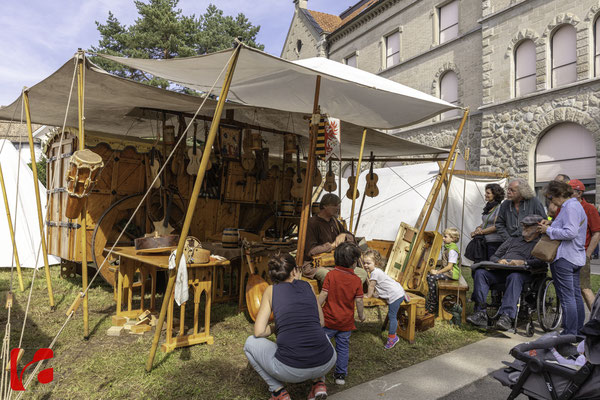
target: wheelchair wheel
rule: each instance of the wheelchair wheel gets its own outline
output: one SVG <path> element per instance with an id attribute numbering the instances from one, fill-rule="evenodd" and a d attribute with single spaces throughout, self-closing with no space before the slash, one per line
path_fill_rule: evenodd
<path id="1" fill-rule="evenodd" d="M 558 327 L 562 318 L 562 312 L 560 304 L 552 278 L 546 277 L 542 282 L 538 290 L 537 302 L 538 320 L 542 329 L 546 332 L 552 331 Z"/>

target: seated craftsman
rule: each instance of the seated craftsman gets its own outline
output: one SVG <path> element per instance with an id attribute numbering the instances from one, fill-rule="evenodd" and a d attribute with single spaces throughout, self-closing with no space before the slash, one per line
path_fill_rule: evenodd
<path id="1" fill-rule="evenodd" d="M 302 269 L 303 276 L 312 279 L 316 279 L 322 284 L 328 272 L 334 268 L 334 264 L 329 267 L 322 267 L 316 268 L 312 262 L 313 257 L 320 254 L 333 252 L 337 246 L 346 241 L 355 242 L 354 236 L 346 229 L 343 226 L 338 219 L 341 201 L 337 195 L 330 193 L 323 195 L 320 201 L 320 212 L 308 220 L 305 243 L 304 262 Z M 367 278 L 367 272 L 361 267 L 357 267 L 354 272 L 361 280 L 364 284 Z"/>
<path id="2" fill-rule="evenodd" d="M 488 327 L 488 316 L 486 310 L 486 302 L 488 291 L 493 284 L 505 284 L 505 288 L 500 309 L 498 311 L 499 317 L 493 328 L 505 331 L 512 328 L 514 318 L 516 318 L 517 306 L 521 293 L 523 285 L 532 280 L 532 275 L 524 272 L 505 270 L 487 270 L 483 267 L 474 271 L 474 286 L 472 298 L 475 303 L 475 313 L 467 318 L 468 322 L 479 327 Z M 546 265 L 543 261 L 531 256 L 531 252 L 541 236 L 537 231 L 538 223 L 544 218 L 534 213 L 523 218 L 521 222 L 522 228 L 522 234 L 518 237 L 511 237 L 502 244 L 489 261 L 510 266 L 530 265 L 532 267 L 542 267 Z"/>

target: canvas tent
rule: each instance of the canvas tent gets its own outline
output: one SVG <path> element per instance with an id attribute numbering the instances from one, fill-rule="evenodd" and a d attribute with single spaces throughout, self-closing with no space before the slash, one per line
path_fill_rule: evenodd
<path id="1" fill-rule="evenodd" d="M 405 166 L 387 167 L 373 170 L 379 177 L 378 184 L 379 196 L 372 198 L 366 196 L 357 231 L 357 236 L 366 236 L 367 240 L 378 239 L 394 241 L 401 222 L 414 226 L 429 194 L 439 171 L 438 163 L 424 163 Z M 440 229 L 455 227 L 460 231 L 462 225 L 462 252 L 470 240 L 470 234 L 481 222 L 481 213 L 485 204 L 484 196 L 486 183 L 497 183 L 505 188 L 507 179 L 465 179 L 454 175 L 451 182 L 448 200 L 441 222 Z M 445 185 L 437 199 L 435 207 L 425 230 L 435 230 L 445 192 Z M 360 174 L 357 186 L 362 196 L 356 200 L 354 223 L 357 219 L 366 181 L 368 170 Z M 350 221 L 351 199 L 343 196 L 342 200 L 341 215 L 346 221 Z M 349 187 L 347 181 L 343 179 L 341 193 L 345 194 Z M 463 220 L 463 193 L 465 193 L 464 202 L 464 223 Z M 468 263 L 467 258 L 462 261 Z M 466 191 L 463 189 L 466 182 Z"/>
<path id="2" fill-rule="evenodd" d="M 21 267 L 38 268 L 44 265 L 42 254 L 35 263 L 40 245 L 40 239 L 33 180 L 33 173 L 23 159 L 19 160 L 19 152 L 10 141 L 0 139 L 0 161 L 5 182 L 11 217 L 13 221 L 16 240 Z M 4 201 L 0 201 L 0 236 L 2 240 L 0 244 L 0 267 L 10 267 L 12 263 L 13 248 L 10 236 Z M 46 206 L 46 191 L 42 183 L 38 182 L 40 191 L 42 211 Z M 59 260 L 55 257 L 49 255 L 49 265 L 58 264 Z M 15 209 L 15 201 L 18 191 L 18 201 Z"/>
<path id="3" fill-rule="evenodd" d="M 203 98 L 161 89 L 111 75 L 86 60 L 85 65 L 85 126 L 88 133 L 98 132 L 135 138 L 156 139 L 160 115 L 156 110 L 166 110 L 193 114 L 202 102 Z M 74 60 L 69 60 L 60 69 L 44 80 L 29 89 L 29 94 L 32 122 L 53 126 L 62 126 L 75 66 Z M 270 109 L 257 105 L 249 106 L 228 102 L 225 106 L 225 111 L 233 111 L 235 121 L 297 134 L 303 138 L 301 148 L 308 149 L 308 119 L 312 111 L 283 111 L 278 108 Z M 379 157 L 406 156 L 421 154 L 440 154 L 447 150 L 414 143 L 369 128 L 365 146 Z M 358 157 L 363 128 L 367 126 L 366 112 L 359 117 L 360 126 L 342 119 L 342 150 L 344 157 Z M 8 106 L 0 108 L 0 119 L 11 120 L 21 108 L 21 97 Z M 273 154 L 278 154 L 282 147 L 281 135 L 264 134 L 263 138 Z M 72 98 L 67 114 L 66 127 L 77 127 L 77 101 Z M 453 105 L 421 93 L 428 101 L 414 100 L 418 104 L 433 104 L 436 110 L 445 110 Z M 208 118 L 212 117 L 217 101 L 208 100 L 199 115 Z M 397 108 L 385 116 L 405 114 L 402 121 L 416 121 L 409 113 L 399 113 Z M 284 86 L 280 91 L 290 98 L 291 92 Z M 260 87 L 256 91 L 263 94 L 255 98 L 268 97 Z M 322 98 L 323 111 L 328 110 L 326 99 Z M 241 74 L 243 70 L 241 64 L 236 70 L 236 74 Z M 345 86 L 362 86 L 347 81 Z M 378 93 L 388 93 L 377 89 Z M 315 94 L 310 94 L 311 101 Z M 314 81 L 311 87 L 314 91 Z M 334 117 L 341 118 L 332 113 Z"/>

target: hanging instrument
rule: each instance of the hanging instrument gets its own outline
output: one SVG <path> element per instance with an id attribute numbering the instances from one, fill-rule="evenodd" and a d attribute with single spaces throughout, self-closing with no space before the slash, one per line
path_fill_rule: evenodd
<path id="1" fill-rule="evenodd" d="M 291 189 L 291 193 L 292 197 L 297 198 L 303 198 L 304 191 L 303 189 L 304 185 L 304 181 L 300 166 L 300 150 L 298 145 L 297 148 L 297 163 L 296 174 L 297 176 L 293 184 Z"/>
<path id="2" fill-rule="evenodd" d="M 351 176 L 347 179 L 349 186 L 349 188 L 346 193 L 346 197 L 350 199 L 354 198 L 353 197 L 353 193 L 355 182 L 357 178 L 354 174 L 355 174 L 354 169 L 354 164 L 352 160 L 351 162 Z M 360 193 L 357 187 L 356 194 L 356 198 L 360 197 Z"/>
<path id="3" fill-rule="evenodd" d="M 160 186 L 160 179 L 154 180 L 157 176 L 160 169 L 160 154 L 158 150 L 153 146 L 150 151 L 149 172 L 150 178 L 150 182 L 155 182 L 152 186 L 153 189 L 158 189 Z"/>
<path id="4" fill-rule="evenodd" d="M 186 170 L 189 175 L 197 175 L 200 165 L 202 154 L 197 148 L 197 124 L 198 123 L 194 122 L 193 141 L 193 145 L 192 149 L 189 149 L 188 152 L 189 162 Z M 211 169 L 208 165 L 206 169 Z M 209 163 L 210 166 L 210 160 Z"/>
<path id="5" fill-rule="evenodd" d="M 371 197 L 375 197 L 379 195 L 379 190 L 377 186 L 378 176 L 373 172 L 374 158 L 373 152 L 371 152 L 370 159 L 370 168 L 369 172 L 366 177 L 365 195 Z"/>
<path id="6" fill-rule="evenodd" d="M 324 190 L 328 192 L 334 192 L 337 188 L 337 184 L 335 180 L 335 175 L 332 170 L 332 162 L 331 157 L 329 160 L 328 171 L 325 178 Z"/>

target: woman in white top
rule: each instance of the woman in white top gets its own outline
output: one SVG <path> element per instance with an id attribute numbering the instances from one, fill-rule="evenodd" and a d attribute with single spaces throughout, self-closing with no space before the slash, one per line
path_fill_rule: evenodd
<path id="1" fill-rule="evenodd" d="M 381 268 L 383 268 L 383 261 L 379 252 L 375 250 L 370 249 L 363 255 L 364 266 L 365 270 L 370 273 L 368 293 L 365 297 L 373 297 L 374 291 L 377 290 L 378 296 L 387 301 L 388 305 L 389 333 L 387 342 L 384 349 L 391 349 L 399 340 L 396 334 L 398 324 L 397 319 L 397 314 L 400 306 L 407 296 L 401 284 L 389 277 Z"/>

